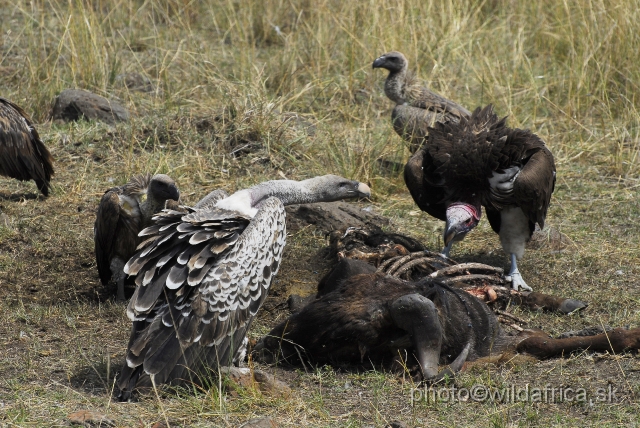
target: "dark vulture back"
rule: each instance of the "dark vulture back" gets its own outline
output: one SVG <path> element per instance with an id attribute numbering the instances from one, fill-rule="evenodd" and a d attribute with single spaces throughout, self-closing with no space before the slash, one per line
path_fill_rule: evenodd
<path id="1" fill-rule="evenodd" d="M 0 97 L 0 174 L 23 181 L 34 180 L 39 190 L 43 195 L 48 196 L 50 188 L 50 180 L 54 173 L 53 158 L 48 150 L 41 140 L 30 119 L 20 107 L 6 99 Z"/>
<path id="2" fill-rule="evenodd" d="M 420 168 L 410 162 L 405 170 L 405 179 L 414 199 L 420 208 L 442 220 L 446 220 L 445 211 L 449 204 L 455 202 L 480 203 L 489 211 L 498 211 L 508 205 L 520 206 L 532 223 L 538 223 L 542 228 L 555 182 L 555 167 L 552 156 L 542 139 L 528 130 L 510 128 L 506 126 L 506 118 L 499 119 L 493 110 L 493 106 L 489 105 L 482 109 L 478 107 L 469 118 L 463 118 L 457 123 L 436 123 L 429 131 L 428 142 L 420 151 L 422 164 Z M 499 187 L 492 186 L 490 179 L 496 174 L 502 174 L 510 168 L 517 168 L 518 173 L 514 176 L 512 189 L 501 191 Z M 419 168 L 422 173 L 422 180 L 420 184 L 415 173 Z"/>

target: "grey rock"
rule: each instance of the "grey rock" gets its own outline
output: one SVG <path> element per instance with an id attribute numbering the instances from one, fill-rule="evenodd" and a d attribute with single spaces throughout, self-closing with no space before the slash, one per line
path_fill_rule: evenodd
<path id="1" fill-rule="evenodd" d="M 255 418 L 250 420 L 244 424 L 239 427 L 241 428 L 275 428 L 279 426 L 277 422 L 271 418 L 267 417 L 261 418 Z"/>
<path id="2" fill-rule="evenodd" d="M 318 229 L 326 233 L 331 231 L 348 227 L 360 227 L 373 225 L 379 227 L 384 226 L 389 224 L 389 219 L 374 213 L 358 204 L 343 202 L 329 202 L 323 203 L 293 205 L 286 207 L 287 215 L 287 231 L 294 232 L 303 228 L 309 225 L 313 225 Z"/>
<path id="3" fill-rule="evenodd" d="M 92 93 L 88 91 L 76 89 L 66 89 L 59 94 L 55 101 L 52 116 L 54 120 L 62 120 L 66 122 L 79 120 L 83 118 L 90 120 L 96 120 L 105 122 L 111 124 L 122 121 L 128 121 L 129 117 L 129 112 L 121 105 L 117 102 Z"/>

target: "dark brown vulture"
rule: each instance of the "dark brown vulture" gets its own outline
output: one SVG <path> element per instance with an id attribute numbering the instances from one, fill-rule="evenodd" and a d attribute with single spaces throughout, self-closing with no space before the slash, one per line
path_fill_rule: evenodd
<path id="1" fill-rule="evenodd" d="M 253 318 L 265 300 L 273 276 L 277 273 L 286 239 L 284 205 L 337 200 L 370 195 L 370 190 L 365 184 L 331 175 L 296 182 L 291 180 L 268 181 L 238 192 L 213 204 L 201 200 L 201 209 L 192 209 L 189 214 L 166 211 L 155 216 L 153 225 L 139 233 L 145 240 L 125 267 L 125 272 L 136 277 L 137 288 L 126 311 L 133 324 L 125 365 L 119 378 L 120 400 L 128 400 L 133 390 L 163 384 L 183 385 L 207 383 L 208 374 L 220 367 L 243 361 L 246 350 L 246 334 Z"/>
<path id="2" fill-rule="evenodd" d="M 42 142 L 28 115 L 20 107 L 6 99 L 0 97 L 0 175 L 11 177 L 23 181 L 34 180 L 40 192 L 45 196 L 49 195 L 51 177 L 54 173 L 53 165 L 53 158 L 48 150 Z"/>
<path id="3" fill-rule="evenodd" d="M 517 268 L 517 260 L 523 256 L 526 242 L 530 239 L 536 224 L 543 228 L 555 181 L 556 174 L 553 156 L 543 141 L 529 130 L 515 129 L 506 127 L 506 118 L 499 119 L 490 105 L 483 109 L 477 108 L 470 118 L 461 118 L 459 123 L 437 123 L 429 131 L 427 143 L 413 156 L 420 158 L 422 164 L 408 163 L 405 169 L 405 181 L 417 205 L 424 211 L 441 220 L 446 221 L 443 254 L 447 256 L 453 243 L 462 240 L 466 234 L 478 224 L 483 205 L 493 231 L 499 234 L 503 249 L 511 257 L 511 268 L 507 278 L 515 289 L 531 290 L 522 278 Z"/>
<path id="4" fill-rule="evenodd" d="M 125 301 L 124 288 L 125 275 L 123 269 L 127 260 L 134 254 L 140 241 L 138 234 L 142 229 L 150 225 L 153 215 L 165 208 L 166 200 L 178 200 L 180 195 L 176 183 L 168 176 L 163 174 L 153 175 L 147 174 L 134 176 L 127 184 L 107 190 L 100 201 L 94 226 L 95 255 L 100 278 L 103 285 L 107 285 L 112 278 L 117 285 L 117 301 Z"/>
<path id="5" fill-rule="evenodd" d="M 392 113 L 392 122 L 394 129 L 402 138 L 410 143 L 410 150 L 413 154 L 425 141 L 424 139 L 428 133 L 428 127 L 437 122 L 452 122 L 456 123 L 463 117 L 468 117 L 471 113 L 463 107 L 433 92 L 424 86 L 408 69 L 408 61 L 402 53 L 393 51 L 382 55 L 373 62 L 373 68 L 383 68 L 389 70 L 389 74 L 385 82 L 385 95 L 397 104 Z"/>

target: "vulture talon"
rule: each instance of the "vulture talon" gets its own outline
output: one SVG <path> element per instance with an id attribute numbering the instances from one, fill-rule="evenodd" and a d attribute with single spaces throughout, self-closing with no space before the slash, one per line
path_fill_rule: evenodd
<path id="1" fill-rule="evenodd" d="M 533 291 L 531 287 L 526 284 L 522 277 L 520 273 L 517 270 L 509 275 L 505 276 L 505 280 L 512 283 L 513 290 L 518 291 Z"/>

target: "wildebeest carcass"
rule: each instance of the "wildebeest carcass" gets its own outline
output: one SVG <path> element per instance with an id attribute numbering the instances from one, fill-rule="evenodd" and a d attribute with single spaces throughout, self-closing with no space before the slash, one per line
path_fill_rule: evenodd
<path id="1" fill-rule="evenodd" d="M 460 369 L 465 362 L 510 351 L 527 353 L 539 358 L 544 358 L 567 353 L 580 349 L 619 352 L 640 347 L 640 329 L 616 329 L 596 335 L 552 339 L 540 330 L 526 330 L 516 335 L 509 335 L 501 327 L 496 316 L 485 303 L 465 291 L 449 286 L 437 278 L 427 277 L 419 281 L 403 281 L 380 272 L 376 272 L 376 268 L 362 261 L 343 259 L 320 281 L 318 293 L 313 301 L 276 327 L 256 345 L 254 351 L 258 357 L 267 361 L 282 360 L 293 363 L 303 360 L 319 362 L 355 362 L 392 363 L 406 354 L 414 356 L 417 366 L 414 377 L 430 381 L 436 381 Z M 449 366 L 443 370 L 438 370 L 438 364 Z"/>

